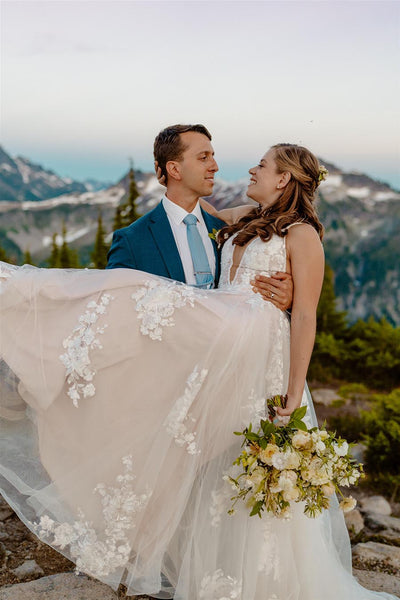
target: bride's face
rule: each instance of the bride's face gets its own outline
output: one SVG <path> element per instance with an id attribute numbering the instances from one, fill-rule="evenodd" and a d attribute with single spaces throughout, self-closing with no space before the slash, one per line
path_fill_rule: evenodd
<path id="1" fill-rule="evenodd" d="M 271 148 L 262 158 L 259 164 L 248 170 L 251 176 L 249 185 L 247 189 L 247 196 L 257 202 L 265 208 L 271 205 L 281 196 L 283 186 L 282 175 L 277 172 L 277 167 L 274 158 L 274 152 Z"/>

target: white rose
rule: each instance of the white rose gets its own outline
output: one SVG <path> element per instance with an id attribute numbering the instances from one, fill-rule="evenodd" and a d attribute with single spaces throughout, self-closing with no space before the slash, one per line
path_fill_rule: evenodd
<path id="1" fill-rule="evenodd" d="M 280 487 L 282 491 L 286 492 L 287 491 L 291 491 L 296 485 L 297 479 L 297 475 L 294 471 L 290 471 L 286 470 L 280 474 L 278 482 Z"/>
<path id="2" fill-rule="evenodd" d="M 333 446 L 335 452 L 338 456 L 343 457 L 347 455 L 349 448 L 349 446 L 347 442 L 345 441 L 340 444 L 338 443 L 334 443 Z"/>
<path id="3" fill-rule="evenodd" d="M 312 445 L 312 440 L 311 435 L 307 432 L 299 431 L 293 436 L 292 440 L 292 444 L 294 448 L 308 450 L 306 449 L 311 449 Z"/>
<path id="4" fill-rule="evenodd" d="M 283 452 L 279 451 L 272 456 L 271 462 L 272 466 L 279 470 L 283 471 L 286 467 L 286 458 Z"/>
<path id="5" fill-rule="evenodd" d="M 289 469 L 295 469 L 299 468 L 300 464 L 300 459 L 296 451 L 289 449 L 284 452 L 284 454 L 286 461 L 286 468 Z"/>
<path id="6" fill-rule="evenodd" d="M 335 492 L 335 488 L 332 482 L 330 482 L 322 486 L 322 491 L 325 496 L 331 496 Z"/>
<path id="7" fill-rule="evenodd" d="M 261 451 L 258 456 L 259 459 L 264 463 L 268 465 L 272 465 L 272 458 L 278 451 L 279 453 L 279 448 L 276 444 L 272 444 L 271 443 L 267 444 L 266 448 L 262 450 Z"/>
<path id="8" fill-rule="evenodd" d="M 352 496 L 348 496 L 350 497 L 345 498 L 341 501 L 339 505 L 343 512 L 349 512 L 354 509 L 357 503 L 357 502 Z"/>
<path id="9" fill-rule="evenodd" d="M 297 487 L 295 487 L 291 489 L 283 492 L 283 494 L 284 500 L 289 502 L 293 500 L 297 500 L 299 498 L 300 494 L 300 493 Z"/>

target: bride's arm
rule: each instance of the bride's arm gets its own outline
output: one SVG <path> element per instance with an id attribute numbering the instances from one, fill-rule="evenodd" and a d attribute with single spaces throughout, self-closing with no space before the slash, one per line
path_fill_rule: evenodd
<path id="1" fill-rule="evenodd" d="M 203 209 L 210 214 L 222 220 L 230 225 L 236 222 L 250 211 L 255 208 L 255 204 L 244 205 L 237 207 L 223 209 L 218 211 L 216 208 L 207 201 L 202 198 L 200 200 L 200 204 Z"/>
<path id="2" fill-rule="evenodd" d="M 287 247 L 292 273 L 294 289 L 291 319 L 290 364 L 288 391 L 288 400 L 286 409 L 278 409 L 279 415 L 290 415 L 292 411 L 300 405 L 315 338 L 316 326 L 316 313 L 324 275 L 324 255 L 322 245 L 315 229 L 310 225 L 304 224 L 295 226 L 290 228 L 287 237 Z"/>

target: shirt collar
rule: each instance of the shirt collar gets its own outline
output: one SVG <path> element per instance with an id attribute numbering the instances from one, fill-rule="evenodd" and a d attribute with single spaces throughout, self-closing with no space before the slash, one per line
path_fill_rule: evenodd
<path id="1" fill-rule="evenodd" d="M 180 225 L 185 217 L 189 214 L 187 211 L 180 206 L 170 200 L 164 195 L 162 199 L 163 206 L 168 216 L 176 225 Z M 204 221 L 199 201 L 197 203 L 191 214 L 194 214 L 201 223 L 204 223 Z"/>

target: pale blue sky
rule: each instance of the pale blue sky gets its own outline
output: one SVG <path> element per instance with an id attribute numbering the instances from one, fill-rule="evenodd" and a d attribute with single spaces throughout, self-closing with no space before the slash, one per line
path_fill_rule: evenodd
<path id="1" fill-rule="evenodd" d="M 392 182 L 400 188 L 399 51 L 400 27 L 400 2 L 379 1 L 175 1 L 33 1 L 2 0 L 2 142 L 7 152 L 26 155 L 63 175 L 114 180 L 127 170 L 129 155 L 142 169 L 151 169 L 153 138 L 162 127 L 177 122 L 202 122 L 210 129 L 222 178 L 242 177 L 270 145 L 284 140 L 303 144 L 324 158 L 344 168 L 360 170 Z"/>

